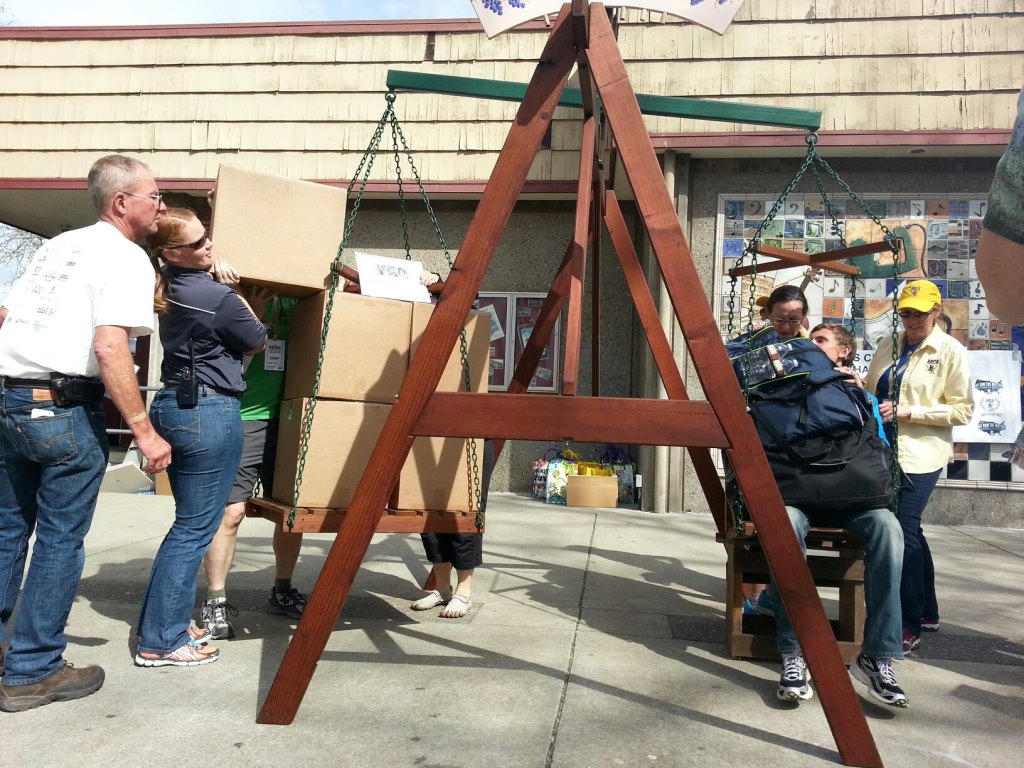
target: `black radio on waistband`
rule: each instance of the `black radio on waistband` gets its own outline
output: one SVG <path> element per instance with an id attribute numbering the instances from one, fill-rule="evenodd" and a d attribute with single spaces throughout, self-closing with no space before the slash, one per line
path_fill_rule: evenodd
<path id="1" fill-rule="evenodd" d="M 77 403 L 97 403 L 102 401 L 105 391 L 105 387 L 102 380 L 91 378 L 51 373 L 50 390 L 53 401 L 56 405 L 61 406 Z"/>

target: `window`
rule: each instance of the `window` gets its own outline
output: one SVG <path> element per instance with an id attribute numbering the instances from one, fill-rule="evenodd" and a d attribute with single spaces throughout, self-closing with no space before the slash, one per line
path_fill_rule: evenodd
<path id="1" fill-rule="evenodd" d="M 508 387 L 540 313 L 546 293 L 481 292 L 479 300 L 480 309 L 491 314 L 490 361 L 488 388 L 492 391 L 505 391 Z M 544 350 L 529 388 L 531 392 L 557 392 L 559 379 L 560 317 L 556 322 L 548 343 Z"/>

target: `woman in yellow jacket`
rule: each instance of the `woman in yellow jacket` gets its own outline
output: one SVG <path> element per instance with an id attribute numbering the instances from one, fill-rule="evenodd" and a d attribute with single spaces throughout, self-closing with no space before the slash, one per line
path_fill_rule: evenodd
<path id="1" fill-rule="evenodd" d="M 941 310 L 941 295 L 936 285 L 928 280 L 914 280 L 905 285 L 898 302 L 898 312 L 904 328 L 897 341 L 897 363 L 893 364 L 892 339 L 882 340 L 876 349 L 865 381 L 868 391 L 876 394 L 880 402 L 880 412 L 890 434 L 894 414 L 898 425 L 898 458 L 905 475 L 899 498 L 898 515 L 904 535 L 904 558 L 900 592 L 903 618 L 903 650 L 907 654 L 919 645 L 922 630 L 937 631 L 939 620 L 932 557 L 921 526 L 922 514 L 942 470 L 953 457 L 952 426 L 969 423 L 973 409 L 973 401 L 965 347 L 935 324 Z"/>

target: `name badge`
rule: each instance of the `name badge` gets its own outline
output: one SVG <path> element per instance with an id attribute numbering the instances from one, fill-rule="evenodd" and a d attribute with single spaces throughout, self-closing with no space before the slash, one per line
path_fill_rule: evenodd
<path id="1" fill-rule="evenodd" d="M 268 339 L 264 351 L 264 369 L 267 371 L 285 371 L 285 353 L 286 341 L 278 339 Z"/>

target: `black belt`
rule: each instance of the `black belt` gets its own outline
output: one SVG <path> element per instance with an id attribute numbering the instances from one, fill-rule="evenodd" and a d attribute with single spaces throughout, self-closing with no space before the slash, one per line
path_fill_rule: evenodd
<path id="1" fill-rule="evenodd" d="M 0 376 L 0 386 L 7 388 L 49 389 L 51 382 L 49 379 L 32 379 Z"/>
<path id="2" fill-rule="evenodd" d="M 200 394 L 205 394 L 214 393 L 238 399 L 242 397 L 242 393 L 234 391 L 224 388 L 200 382 L 199 389 Z M 179 388 L 179 383 L 165 384 L 164 389 L 175 391 Z"/>

